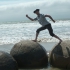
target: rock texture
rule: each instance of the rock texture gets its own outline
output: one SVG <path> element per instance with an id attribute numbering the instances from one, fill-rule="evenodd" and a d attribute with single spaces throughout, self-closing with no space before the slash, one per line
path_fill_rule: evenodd
<path id="1" fill-rule="evenodd" d="M 39 68 L 45 66 L 47 66 L 48 61 L 48 57 L 46 53 L 47 53 L 41 45 L 37 43 L 32 41 L 25 40 L 20 42 L 16 44 L 15 44 L 10 53 L 15 59 L 17 61 L 19 68 Z"/>
<path id="2" fill-rule="evenodd" d="M 11 55 L 2 51 L 0 51 L 0 70 L 18 70 L 17 63 Z"/>
<path id="3" fill-rule="evenodd" d="M 63 42 L 56 45 L 52 50 L 50 54 L 50 63 L 51 65 L 56 67 L 63 68 L 70 69 L 70 41 L 68 39 L 67 41 L 63 41 Z"/>

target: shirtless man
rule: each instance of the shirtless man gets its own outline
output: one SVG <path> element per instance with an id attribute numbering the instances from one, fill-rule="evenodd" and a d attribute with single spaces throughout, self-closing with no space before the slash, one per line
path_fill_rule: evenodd
<path id="1" fill-rule="evenodd" d="M 37 9 L 33 12 L 37 15 L 37 17 L 33 19 L 34 18 L 32 18 L 27 15 L 25 16 L 28 18 L 32 21 L 36 21 L 36 20 L 43 26 L 39 28 L 38 28 L 36 32 L 36 35 L 35 40 L 32 41 L 37 42 L 37 39 L 40 31 L 47 29 L 48 29 L 49 33 L 51 36 L 57 38 L 61 43 L 62 41 L 58 36 L 53 33 L 53 30 L 51 25 L 46 19 L 46 17 L 49 17 L 55 24 L 55 20 L 49 15 L 46 15 L 40 14 L 39 9 Z"/>

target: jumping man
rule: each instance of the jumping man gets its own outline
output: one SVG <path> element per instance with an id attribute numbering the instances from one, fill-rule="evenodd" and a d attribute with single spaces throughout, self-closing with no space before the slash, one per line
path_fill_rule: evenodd
<path id="1" fill-rule="evenodd" d="M 61 43 L 62 41 L 58 36 L 53 33 L 53 30 L 51 25 L 46 19 L 46 17 L 49 17 L 55 24 L 55 20 L 49 15 L 46 15 L 40 14 L 39 9 L 37 9 L 33 12 L 37 15 L 37 17 L 33 19 L 27 15 L 25 16 L 28 18 L 32 21 L 34 21 L 38 20 L 38 22 L 43 26 L 39 28 L 39 30 L 38 28 L 36 32 L 36 36 L 35 40 L 32 41 L 37 42 L 37 39 L 40 31 L 47 29 L 48 29 L 50 35 L 53 37 L 58 38 L 56 39 L 60 40 Z"/>

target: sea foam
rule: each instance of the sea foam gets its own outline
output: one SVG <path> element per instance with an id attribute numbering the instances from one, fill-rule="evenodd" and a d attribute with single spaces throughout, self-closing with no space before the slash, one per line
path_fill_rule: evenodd
<path id="1" fill-rule="evenodd" d="M 26 22 L 8 22 L 4 23 L 6 22 L 0 24 L 0 44 L 8 44 L 12 43 L 13 44 L 18 42 L 22 40 L 31 40 L 35 39 L 36 30 L 40 27 L 42 26 L 37 22 L 28 22 L 30 23 Z M 53 32 L 57 35 L 63 40 L 70 40 L 70 20 L 57 20 L 56 23 L 54 23 L 50 21 L 51 24 L 53 29 Z M 48 30 L 47 29 L 45 30 L 40 32 L 38 39 L 39 40 L 41 40 L 43 42 L 58 42 L 58 40 L 50 36 Z"/>

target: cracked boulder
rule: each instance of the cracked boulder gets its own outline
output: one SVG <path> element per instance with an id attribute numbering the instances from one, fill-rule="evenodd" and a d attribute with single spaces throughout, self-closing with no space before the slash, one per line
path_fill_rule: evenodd
<path id="1" fill-rule="evenodd" d="M 68 40 L 66 41 L 61 42 L 63 43 L 58 43 L 52 50 L 50 54 L 50 64 L 55 67 L 62 68 L 70 69 L 70 41 Z"/>
<path id="2" fill-rule="evenodd" d="M 46 53 L 47 53 L 43 47 L 44 46 L 42 46 L 36 42 L 25 40 L 23 41 L 22 41 L 18 43 L 15 44 L 10 53 L 14 58 L 17 62 L 20 69 L 21 68 L 38 68 L 42 67 L 47 66 L 48 62 L 48 57 Z"/>
<path id="3" fill-rule="evenodd" d="M 0 70 L 18 70 L 18 68 L 17 63 L 11 55 L 5 52 L 1 51 L 0 52 Z"/>

